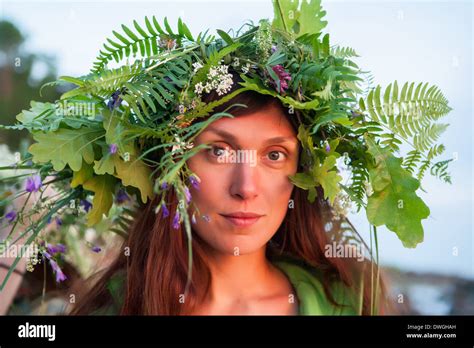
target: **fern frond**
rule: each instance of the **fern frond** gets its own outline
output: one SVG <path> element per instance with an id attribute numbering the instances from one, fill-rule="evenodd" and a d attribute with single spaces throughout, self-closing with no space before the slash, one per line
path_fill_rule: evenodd
<path id="1" fill-rule="evenodd" d="M 366 111 L 371 120 L 378 123 L 388 131 L 389 135 L 381 135 L 388 139 L 396 136 L 403 140 L 413 147 L 415 151 L 409 152 L 404 163 L 407 169 L 411 171 L 420 163 L 418 178 L 422 178 L 425 172 L 431 165 L 433 158 L 441 154 L 444 150 L 444 146 L 435 143 L 446 129 L 449 124 L 435 123 L 442 117 L 446 115 L 452 110 L 448 105 L 448 101 L 436 85 L 431 86 L 427 83 L 405 83 L 401 89 L 398 88 L 397 80 L 384 90 L 378 85 L 370 91 L 365 100 L 361 98 L 359 104 L 362 111 Z"/>
<path id="2" fill-rule="evenodd" d="M 413 174 L 414 171 L 420 161 L 422 157 L 421 152 L 417 150 L 411 150 L 404 159 L 402 166 L 408 171 Z"/>
<path id="3" fill-rule="evenodd" d="M 79 87 L 63 94 L 60 99 L 72 98 L 77 95 L 81 95 L 88 94 L 105 98 L 109 98 L 115 91 L 120 91 L 120 98 L 125 101 L 138 119 L 145 124 L 145 118 L 150 118 L 152 113 L 157 113 L 159 107 L 164 110 L 170 106 L 168 105 L 177 101 L 178 89 L 185 85 L 190 74 L 192 62 L 190 56 L 184 56 L 179 59 L 171 61 L 150 71 L 146 71 L 143 66 L 143 62 L 139 61 L 130 66 L 126 65 L 116 69 L 105 70 L 99 74 L 92 74 L 81 79 L 75 82 Z"/>
<path id="4" fill-rule="evenodd" d="M 149 57 L 156 54 L 160 51 L 160 39 L 167 43 L 161 46 L 174 45 L 181 45 L 181 41 L 185 39 L 192 41 L 194 40 L 188 27 L 182 21 L 180 17 L 178 20 L 178 33 L 174 33 L 170 26 L 166 17 L 164 19 L 164 30 L 159 24 L 154 15 L 151 21 L 145 16 L 145 27 L 140 26 L 136 20 L 132 21 L 136 32 L 124 25 L 122 25 L 123 34 L 113 30 L 114 39 L 107 38 L 107 43 L 104 44 L 102 49 L 96 59 L 91 70 L 92 74 L 102 72 L 109 61 L 114 60 L 118 63 L 124 58 L 128 58 L 133 54 L 134 58 L 139 52 L 142 57 Z"/>
<path id="5" fill-rule="evenodd" d="M 357 212 L 359 212 L 363 205 L 359 202 L 363 202 L 366 192 L 366 184 L 369 180 L 369 174 L 367 170 L 362 161 L 355 161 L 351 163 L 352 172 L 350 189 L 353 193 L 357 200 L 353 200 L 356 204 L 357 208 Z"/>
<path id="6" fill-rule="evenodd" d="M 353 48 L 349 47 L 346 47 L 335 46 L 331 47 L 331 55 L 332 55 L 339 58 L 345 58 L 360 57 Z"/>
<path id="7" fill-rule="evenodd" d="M 431 126 L 424 129 L 413 137 L 414 144 L 415 148 L 422 150 L 420 151 L 425 151 L 429 150 L 432 145 L 446 129 L 448 126 L 448 124 L 432 124 Z"/>
<path id="8" fill-rule="evenodd" d="M 79 95 L 89 94 L 104 97 L 108 97 L 119 88 L 139 74 L 141 68 L 141 64 L 135 64 L 131 65 L 125 65 L 116 69 L 103 70 L 100 74 L 91 74 L 83 78 L 73 82 L 68 77 L 63 76 L 58 79 L 71 82 L 79 86 L 79 87 L 65 93 L 61 96 L 61 99 L 67 99 Z"/>
<path id="9" fill-rule="evenodd" d="M 449 159 L 447 160 L 439 161 L 432 166 L 430 170 L 431 174 L 444 181 L 451 184 L 451 177 L 449 173 L 447 172 L 448 164 L 454 159 Z"/>
<path id="10" fill-rule="evenodd" d="M 133 222 L 137 219 L 139 211 L 140 210 L 135 207 L 131 209 L 123 208 L 122 213 L 116 217 L 113 221 L 113 227 L 109 230 L 119 235 L 124 238 L 127 238 L 130 228 Z"/>
<path id="11" fill-rule="evenodd" d="M 432 122 L 444 116 L 451 110 L 446 99 L 439 89 L 435 86 L 428 88 L 428 84 L 419 83 L 415 89 L 413 84 L 405 83 L 400 92 L 396 80 L 393 84 L 389 84 L 382 95 L 382 90 L 379 85 L 370 91 L 365 102 L 367 107 L 362 110 L 367 111 L 372 119 L 385 125 L 405 138 L 413 136 L 413 134 L 419 132 Z"/>

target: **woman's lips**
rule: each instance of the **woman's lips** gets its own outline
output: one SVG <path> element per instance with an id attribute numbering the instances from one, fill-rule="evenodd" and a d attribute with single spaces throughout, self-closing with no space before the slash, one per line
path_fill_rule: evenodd
<path id="1" fill-rule="evenodd" d="M 261 217 L 262 216 L 248 217 L 244 217 L 230 216 L 222 215 L 224 218 L 236 226 L 241 227 L 247 227 L 252 225 L 256 223 Z"/>

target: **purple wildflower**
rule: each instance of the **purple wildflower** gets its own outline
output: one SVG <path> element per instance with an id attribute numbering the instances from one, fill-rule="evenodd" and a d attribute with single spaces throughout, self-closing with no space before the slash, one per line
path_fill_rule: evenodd
<path id="1" fill-rule="evenodd" d="M 48 253 L 53 254 L 55 254 L 57 251 L 54 245 L 53 245 L 49 243 L 46 246 L 46 247 L 48 251 Z"/>
<path id="2" fill-rule="evenodd" d="M 121 91 L 117 90 L 112 95 L 107 105 L 111 112 L 114 108 L 119 107 L 122 101 L 122 100 L 120 97 L 120 92 Z"/>
<path id="3" fill-rule="evenodd" d="M 81 200 L 80 204 L 83 206 L 85 211 L 87 212 L 92 208 L 92 204 L 87 200 Z"/>
<path id="4" fill-rule="evenodd" d="M 66 251 L 66 246 L 62 244 L 58 243 L 56 246 L 56 247 L 60 253 L 65 253 Z"/>
<path id="5" fill-rule="evenodd" d="M 280 83 L 280 87 L 279 91 L 277 88 L 278 93 L 284 92 L 288 87 L 288 85 L 287 81 L 291 80 L 291 75 L 286 71 L 282 65 L 276 65 L 272 67 L 272 69 L 277 75 L 278 79 Z M 273 84 L 277 87 L 278 85 L 275 80 Z"/>
<path id="6" fill-rule="evenodd" d="M 330 152 L 331 149 L 329 144 L 330 143 L 326 142 L 326 147 L 325 148 L 326 152 Z"/>
<path id="7" fill-rule="evenodd" d="M 55 261 L 50 259 L 50 263 L 52 268 L 56 274 L 56 282 L 58 283 L 67 279 L 66 275 L 65 275 Z"/>
<path id="8" fill-rule="evenodd" d="M 26 179 L 26 191 L 29 192 L 37 192 L 40 188 L 42 185 L 42 181 L 40 175 L 35 175 Z"/>
<path id="9" fill-rule="evenodd" d="M 62 221 L 61 218 L 57 217 L 56 216 L 55 221 L 58 227 L 62 225 Z"/>
<path id="10" fill-rule="evenodd" d="M 277 46 L 276 45 L 272 45 L 271 49 L 271 53 L 273 53 L 277 50 Z"/>
<path id="11" fill-rule="evenodd" d="M 46 252 L 47 251 L 43 251 L 42 253 L 44 257 L 48 258 L 46 259 L 51 259 L 51 257 L 50 253 Z"/>
<path id="12" fill-rule="evenodd" d="M 163 190 L 167 190 L 169 186 L 168 186 L 167 182 L 163 182 L 161 185 L 161 189 Z"/>
<path id="13" fill-rule="evenodd" d="M 93 252 L 98 253 L 101 251 L 101 248 L 97 246 L 93 246 L 91 249 Z"/>
<path id="14" fill-rule="evenodd" d="M 110 154 L 114 154 L 116 153 L 118 148 L 117 144 L 110 144 L 109 147 L 109 152 Z"/>
<path id="15" fill-rule="evenodd" d="M 191 194 L 188 187 L 186 187 L 184 189 L 185 191 L 185 195 L 187 204 L 189 204 L 191 200 L 192 199 Z"/>
<path id="16" fill-rule="evenodd" d="M 116 197 L 116 202 L 119 204 L 121 204 L 130 199 L 125 190 L 121 189 L 120 189 L 117 194 Z"/>
<path id="17" fill-rule="evenodd" d="M 168 208 L 167 208 L 165 203 L 162 204 L 163 218 L 165 218 L 169 216 L 169 212 Z"/>
<path id="18" fill-rule="evenodd" d="M 16 219 L 17 215 L 15 211 L 13 210 L 9 212 L 5 215 L 5 217 L 10 223 L 14 221 Z"/>
<path id="19" fill-rule="evenodd" d="M 64 253 L 66 252 L 66 246 L 62 244 L 53 245 L 48 243 L 47 245 L 47 249 L 49 254 Z"/>
<path id="20" fill-rule="evenodd" d="M 190 182 L 195 189 L 199 190 L 199 182 L 195 176 L 190 176 L 189 179 Z"/>
<path id="21" fill-rule="evenodd" d="M 180 215 L 178 210 L 177 210 L 173 219 L 173 221 L 172 225 L 174 229 L 179 229 L 180 223 Z"/>

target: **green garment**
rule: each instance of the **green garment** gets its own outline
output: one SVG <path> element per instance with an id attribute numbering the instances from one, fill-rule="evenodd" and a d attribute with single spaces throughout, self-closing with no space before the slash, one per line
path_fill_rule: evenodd
<path id="1" fill-rule="evenodd" d="M 299 303 L 299 315 L 358 315 L 355 294 L 348 288 L 340 282 L 333 283 L 330 288 L 335 301 L 344 306 L 337 306 L 331 303 L 325 294 L 322 282 L 322 272 L 314 267 L 310 267 L 302 262 L 291 258 L 276 257 L 270 261 L 285 273 L 296 291 L 296 296 Z M 107 287 L 112 297 L 112 304 L 94 311 L 92 315 L 119 315 L 124 292 L 125 272 L 120 272 L 112 277 L 109 281 Z"/>
<path id="2" fill-rule="evenodd" d="M 290 261 L 274 261 L 273 264 L 282 270 L 286 274 L 293 286 L 296 292 L 296 296 L 299 302 L 299 315 L 358 315 L 356 309 L 356 295 L 351 293 L 350 289 L 340 282 L 334 283 L 330 287 L 332 296 L 336 302 L 343 306 L 337 306 L 331 303 L 325 294 L 322 282 L 322 274 L 319 270 L 310 268 L 306 266 Z"/>

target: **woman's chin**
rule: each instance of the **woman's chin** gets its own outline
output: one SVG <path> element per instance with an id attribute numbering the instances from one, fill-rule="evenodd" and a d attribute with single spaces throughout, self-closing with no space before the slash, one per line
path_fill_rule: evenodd
<path id="1" fill-rule="evenodd" d="M 254 253 L 259 250 L 266 245 L 267 239 L 260 238 L 256 239 L 255 236 L 244 235 L 240 234 L 241 235 L 228 236 L 219 240 L 219 245 L 217 245 L 213 248 L 217 250 L 221 253 L 237 256 Z"/>

